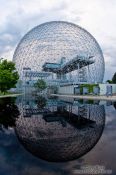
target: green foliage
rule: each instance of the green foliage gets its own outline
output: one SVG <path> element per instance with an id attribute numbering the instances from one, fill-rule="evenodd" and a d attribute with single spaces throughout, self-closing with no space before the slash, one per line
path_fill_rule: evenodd
<path id="1" fill-rule="evenodd" d="M 83 94 L 83 87 L 87 87 L 90 94 L 91 93 L 93 92 L 93 88 L 95 87 L 99 87 L 98 86 L 97 84 L 81 84 L 80 87 L 80 93 Z"/>
<path id="2" fill-rule="evenodd" d="M 116 72 L 115 72 L 112 78 L 112 83 L 116 84 Z"/>
<path id="3" fill-rule="evenodd" d="M 110 80 L 105 81 L 108 82 L 110 84 L 113 82 Z"/>
<path id="4" fill-rule="evenodd" d="M 8 92 L 10 91 L 6 92 L 5 91 L 5 95 L 11 95 L 15 93 L 13 92 Z M 3 96 L 4 94 L 4 92 L 0 92 L 0 96 Z"/>
<path id="5" fill-rule="evenodd" d="M 5 94 L 7 91 L 8 90 L 15 87 L 16 84 L 19 78 L 18 72 L 16 70 L 15 65 L 12 61 L 2 60 L 4 61 L 0 62 L 0 91 Z"/>
<path id="6" fill-rule="evenodd" d="M 115 72 L 112 78 L 112 80 L 108 80 L 105 82 L 108 82 L 110 84 L 116 84 L 116 72 Z"/>
<path id="7" fill-rule="evenodd" d="M 42 79 L 38 79 L 38 80 L 35 84 L 35 86 L 38 90 L 40 93 L 43 89 L 44 91 L 47 87 L 46 82 Z"/>
<path id="8" fill-rule="evenodd" d="M 36 100 L 37 105 L 39 109 L 43 109 L 46 105 L 47 101 L 45 97 L 41 96 L 38 96 Z"/>

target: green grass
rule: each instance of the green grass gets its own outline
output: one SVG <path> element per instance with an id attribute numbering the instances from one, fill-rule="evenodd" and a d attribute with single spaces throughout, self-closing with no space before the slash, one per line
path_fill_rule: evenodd
<path id="1" fill-rule="evenodd" d="M 4 96 L 13 94 L 17 94 L 18 93 L 12 92 L 6 92 L 4 93 L 0 91 L 0 96 Z"/>
<path id="2" fill-rule="evenodd" d="M 9 92 L 4 92 L 6 93 L 0 92 L 0 95 L 8 95 L 12 93 Z"/>

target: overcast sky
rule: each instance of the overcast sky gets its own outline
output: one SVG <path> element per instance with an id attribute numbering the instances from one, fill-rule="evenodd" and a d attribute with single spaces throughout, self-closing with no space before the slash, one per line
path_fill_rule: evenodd
<path id="1" fill-rule="evenodd" d="M 14 51 L 21 38 L 31 29 L 36 26 L 44 22 L 56 20 L 60 20 L 72 22 L 79 25 L 89 31 L 96 39 L 100 45 L 102 49 L 104 55 L 105 61 L 105 76 L 104 80 L 111 79 L 112 75 L 116 72 L 116 18 L 116 0 L 0 0 L 0 56 L 11 60 L 13 56 Z"/>

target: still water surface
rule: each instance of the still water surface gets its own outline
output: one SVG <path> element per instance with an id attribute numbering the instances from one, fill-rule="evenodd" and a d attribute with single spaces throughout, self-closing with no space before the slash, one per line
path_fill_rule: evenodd
<path id="1" fill-rule="evenodd" d="M 83 172 L 79 173 L 79 170 L 85 168 L 90 167 L 95 171 L 97 166 L 97 171 L 104 168 L 106 172 L 103 174 L 107 174 L 107 170 L 111 170 L 109 172 L 114 175 L 116 174 L 116 103 L 105 102 L 99 101 L 84 101 L 82 100 L 78 101 L 74 99 L 63 99 L 59 98 L 50 99 L 40 96 L 38 97 L 23 96 L 15 98 L 8 98 L 0 99 L 0 175 L 61 175 L 68 174 L 66 175 L 77 174 L 84 174 Z"/>

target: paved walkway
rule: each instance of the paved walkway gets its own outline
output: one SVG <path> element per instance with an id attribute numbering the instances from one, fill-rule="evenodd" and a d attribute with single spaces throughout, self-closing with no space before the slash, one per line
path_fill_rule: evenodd
<path id="1" fill-rule="evenodd" d="M 68 97 L 82 99 L 87 99 L 96 100 L 100 100 L 107 101 L 105 100 L 110 101 L 116 101 L 116 95 L 110 96 L 106 97 L 108 96 L 102 95 L 98 95 L 100 96 L 94 95 L 96 96 L 92 95 L 75 95 L 71 94 L 73 95 L 69 94 L 71 95 L 67 94 L 51 94 L 51 96 L 65 97 Z"/>
<path id="2" fill-rule="evenodd" d="M 23 95 L 21 94 L 9 94 L 5 95 L 0 95 L 0 98 L 12 97 L 16 97 L 20 95 Z"/>

